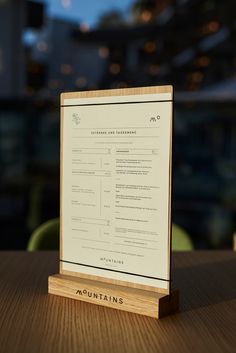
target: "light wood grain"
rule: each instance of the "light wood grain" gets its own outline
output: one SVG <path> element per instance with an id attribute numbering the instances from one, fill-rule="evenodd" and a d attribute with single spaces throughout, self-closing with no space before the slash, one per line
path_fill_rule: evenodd
<path id="1" fill-rule="evenodd" d="M 48 293 L 65 297 L 105 306 L 119 310 L 122 310 L 152 317 L 158 319 L 178 311 L 179 303 L 179 295 L 178 291 L 174 291 L 169 295 L 157 293 L 150 291 L 121 286 L 110 284 L 106 284 L 102 282 L 75 277 L 68 275 L 57 274 L 49 277 L 48 282 Z"/>
<path id="2" fill-rule="evenodd" d="M 171 85 L 166 85 L 162 86 L 155 86 L 141 87 L 125 88 L 115 89 L 99 90 L 87 91 L 69 92 L 61 93 L 61 105 L 65 104 L 64 103 L 64 99 L 68 99 L 69 98 L 73 99 L 80 98 L 103 97 L 120 96 L 133 95 L 146 94 L 165 93 L 169 93 L 173 94 L 173 86 Z"/>
<path id="3" fill-rule="evenodd" d="M 159 288 L 151 286 L 145 285 L 140 284 L 126 281 L 122 281 L 114 279 L 98 276 L 76 272 L 65 270 L 62 267 L 62 263 L 60 263 L 60 274 L 66 275 L 70 275 L 74 277 L 77 277 L 82 279 L 86 279 L 86 278 L 90 280 L 99 281 L 105 283 L 121 286 L 133 288 L 146 290 L 148 291 L 152 291 L 156 293 L 167 294 L 169 294 L 169 288 L 167 289 Z"/>
<path id="4" fill-rule="evenodd" d="M 166 85 L 164 86 L 158 86 L 140 87 L 116 89 L 100 90 L 90 91 L 66 92 L 61 94 L 61 143 L 60 166 L 60 191 L 61 195 L 60 202 L 60 259 L 63 260 L 63 243 L 62 239 L 63 235 L 62 233 L 63 211 L 62 199 L 63 187 L 63 158 L 68 158 L 63 155 L 63 137 L 64 115 L 64 100 L 67 99 L 81 98 L 104 97 L 135 95 L 155 94 L 170 93 L 173 100 L 173 85 Z M 136 283 L 99 276 L 66 270 L 63 267 L 63 262 L 60 263 L 60 274 L 65 275 L 69 275 L 101 282 L 115 284 L 119 286 L 141 289 L 158 293 L 170 294 L 171 289 L 170 282 L 171 272 L 170 274 L 171 260 L 171 212 L 172 190 L 172 147 L 173 125 L 173 104 L 170 119 L 171 125 L 170 134 L 170 145 L 169 168 L 169 178 L 168 219 L 168 247 L 167 251 L 168 261 L 168 265 L 167 288 L 162 288 Z"/>
<path id="5" fill-rule="evenodd" d="M 173 273 L 174 286 L 180 289 L 181 296 L 179 313 L 157 320 L 147 317 L 75 300 L 60 297 L 47 294 L 47 279 L 49 275 L 58 272 L 58 253 L 15 253 L 1 252 L 0 259 L 0 353 L 7 353 L 118 353 L 190 353 L 234 353 L 236 345 L 236 286 L 235 282 L 236 264 L 236 253 L 232 251 L 202 252 L 180 253 L 174 254 L 173 259 L 174 268 Z"/>

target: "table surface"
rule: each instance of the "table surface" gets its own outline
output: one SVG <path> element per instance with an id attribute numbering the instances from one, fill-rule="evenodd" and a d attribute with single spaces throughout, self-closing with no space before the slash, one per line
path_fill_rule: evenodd
<path id="1" fill-rule="evenodd" d="M 236 352 L 236 252 L 224 251 L 210 252 L 195 252 L 189 253 L 173 253 L 173 276 L 174 286 L 180 290 L 180 313 L 158 320 L 147 317 L 107 308 L 100 306 L 47 294 L 47 279 L 49 274 L 58 273 L 58 252 L 38 252 L 34 253 L 20 252 L 1 252 L 0 271 L 0 349 L 1 353 L 54 352 L 76 353 L 123 352 L 132 353 L 199 352 L 203 353 Z"/>

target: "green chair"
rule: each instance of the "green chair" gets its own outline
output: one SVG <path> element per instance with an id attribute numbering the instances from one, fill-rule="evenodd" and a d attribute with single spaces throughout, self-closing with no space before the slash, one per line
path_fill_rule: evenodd
<path id="1" fill-rule="evenodd" d="M 172 224 L 172 250 L 175 251 L 189 251 L 194 250 L 194 247 L 190 237 L 186 231 L 182 228 L 179 226 L 175 224 Z"/>
<path id="2" fill-rule="evenodd" d="M 46 222 L 41 225 L 33 232 L 31 236 L 27 247 L 28 251 L 47 250 L 59 250 L 59 219 L 53 219 Z M 193 250 L 193 245 L 189 235 L 180 227 L 173 223 L 172 228 L 172 250 L 177 251 L 188 251 Z"/>
<path id="3" fill-rule="evenodd" d="M 46 222 L 39 226 L 32 234 L 29 241 L 27 248 L 28 251 L 47 250 L 58 250 L 59 248 L 59 225 L 60 223 L 58 217 L 57 219 L 53 219 Z"/>

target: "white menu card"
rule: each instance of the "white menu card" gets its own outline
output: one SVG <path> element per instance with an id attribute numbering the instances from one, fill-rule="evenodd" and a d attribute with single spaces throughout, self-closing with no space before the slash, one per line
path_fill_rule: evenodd
<path id="1" fill-rule="evenodd" d="M 171 86 L 74 93 L 66 93 L 62 94 L 61 119 L 61 267 L 61 272 L 77 274 L 89 278 L 106 279 L 107 282 L 123 283 L 139 288 L 146 287 L 168 293 L 170 288 L 171 198 L 171 181 L 173 93 Z"/>

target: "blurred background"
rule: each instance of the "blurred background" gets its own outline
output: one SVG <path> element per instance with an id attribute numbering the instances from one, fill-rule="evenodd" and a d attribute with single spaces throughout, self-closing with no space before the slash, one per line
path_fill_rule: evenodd
<path id="1" fill-rule="evenodd" d="M 236 227 L 236 45 L 236 0 L 217 1 L 213 0 L 48 0 L 41 1 L 12 0 L 0 0 L 0 196 L 0 249 L 26 249 L 31 232 L 43 222 L 59 216 L 59 92 L 111 88 L 173 84 L 175 89 L 175 117 L 173 167 L 173 221 L 188 231 L 196 249 L 232 248 L 232 235 Z"/>

